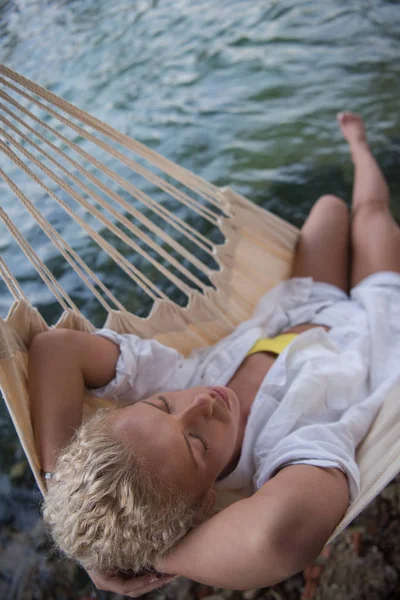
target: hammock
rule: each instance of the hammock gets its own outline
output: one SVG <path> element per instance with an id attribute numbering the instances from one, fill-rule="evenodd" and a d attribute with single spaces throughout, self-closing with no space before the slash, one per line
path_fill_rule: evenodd
<path id="1" fill-rule="evenodd" d="M 266 291 L 288 276 L 299 230 L 228 188 L 218 188 L 9 69 L 0 65 L 0 148 L 13 173 L 29 182 L 29 194 L 25 194 L 1 167 L 0 176 L 66 261 L 70 274 L 73 270 L 106 313 L 104 326 L 120 333 L 133 333 L 144 338 L 153 338 L 187 355 L 194 348 L 214 344 L 250 316 L 257 301 Z M 40 490 L 44 493 L 31 425 L 27 389 L 27 350 L 33 336 L 49 328 L 44 319 L 26 298 L 17 279 L 0 255 L 0 274 L 14 301 L 5 320 L 0 319 L 0 387 L 18 435 Z M 397 425 L 400 409 L 400 390 L 399 386 L 390 394 L 357 452 L 357 460 L 361 473 L 361 492 L 329 540 L 337 536 L 400 471 L 400 438 Z M 74 222 L 75 242 L 80 239 L 76 234 L 77 226 L 128 276 L 133 295 L 147 300 L 153 306 L 147 317 L 140 317 L 127 310 L 76 251 L 30 200 L 33 183 L 44 194 L 56 202 Z M 51 271 L 1 206 L 0 218 L 55 298 L 62 313 L 55 326 L 92 332 L 96 328 L 85 317 Z M 84 402 L 84 418 L 99 406 L 107 405 L 108 400 L 87 396 Z M 224 236 L 223 244 L 213 243 L 199 228 L 200 221 Z M 171 294 L 166 294 L 145 274 L 150 271 L 167 280 Z M 217 501 L 219 509 L 244 496 L 226 493 Z M 126 257 L 133 252 L 147 268 L 140 268 Z M 151 196 L 131 182 L 143 180 L 145 189 L 158 190 Z M 170 299 L 178 293 L 186 299 L 185 307 Z M 191 217 L 184 221 L 178 216 L 182 206 Z M 111 233 L 118 243 L 109 243 Z"/>

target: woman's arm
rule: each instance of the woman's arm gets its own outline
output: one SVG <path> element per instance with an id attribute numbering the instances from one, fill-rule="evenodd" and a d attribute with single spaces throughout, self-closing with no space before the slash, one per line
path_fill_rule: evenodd
<path id="1" fill-rule="evenodd" d="M 105 386 L 115 375 L 115 368 L 119 354 L 119 347 L 109 340 L 82 332 L 64 329 L 54 329 L 37 335 L 32 341 L 29 348 L 28 387 L 32 422 L 41 468 L 46 471 L 53 471 L 58 452 L 67 444 L 81 423 L 83 398 L 85 386 L 95 388 Z"/>
<path id="2" fill-rule="evenodd" d="M 317 557 L 332 532 L 343 516 L 348 505 L 348 486 L 346 476 L 337 469 L 326 469 L 305 465 L 297 465 L 284 468 L 251 497 L 231 505 L 190 533 L 155 566 L 161 572 L 178 574 L 208 585 L 240 590 L 259 588 L 274 585 L 306 567 Z"/>
<path id="3" fill-rule="evenodd" d="M 305 465 L 297 465 L 284 468 L 250 498 L 235 503 L 201 525 L 182 539 L 155 567 L 160 572 L 182 575 L 199 582 L 218 587 L 241 590 L 271 586 L 289 577 L 309 565 L 318 555 L 332 532 L 343 516 L 348 505 L 348 486 L 346 476 L 337 469 L 326 469 Z M 107 577 L 94 571 L 91 575 L 95 584 L 101 589 L 137 597 L 167 583 L 170 579 L 165 575 L 157 582 L 152 574 L 124 581 L 121 577 Z"/>

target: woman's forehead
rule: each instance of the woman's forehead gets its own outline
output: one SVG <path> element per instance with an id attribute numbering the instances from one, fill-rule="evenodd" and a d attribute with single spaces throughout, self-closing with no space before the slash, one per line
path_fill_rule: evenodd
<path id="1" fill-rule="evenodd" d="M 125 408 L 132 410 L 121 410 L 118 418 L 113 424 L 113 428 L 116 435 L 123 438 L 124 442 L 128 444 L 146 460 L 152 468 L 156 469 L 158 474 L 166 476 L 169 480 L 179 478 L 178 472 L 182 474 L 189 466 L 193 472 L 194 464 L 189 465 L 190 457 L 182 431 L 178 428 L 165 410 L 154 407 L 147 400 L 138 402 L 134 405 Z"/>

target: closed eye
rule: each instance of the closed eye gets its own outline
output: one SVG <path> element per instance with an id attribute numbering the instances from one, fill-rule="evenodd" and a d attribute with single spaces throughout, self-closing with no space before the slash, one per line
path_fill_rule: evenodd
<path id="1" fill-rule="evenodd" d="M 190 436 L 199 439 L 203 445 L 203 446 L 206 452 L 207 451 L 211 448 L 207 442 L 201 435 L 197 434 L 189 433 Z M 167 411 L 170 415 L 172 413 L 171 408 L 165 396 L 161 395 L 157 397 L 160 400 L 165 404 Z"/>
<path id="2" fill-rule="evenodd" d="M 197 462 L 195 454 L 186 434 L 182 432 L 184 438 L 189 452 L 194 463 L 197 469 L 198 468 L 199 468 L 198 462 Z M 160 410 L 165 413 L 164 409 L 157 405 L 152 402 L 145 400 L 141 400 L 140 402 L 144 403 L 157 409 L 158 410 Z M 161 399 L 164 403 L 167 409 L 168 414 L 172 412 L 169 405 L 165 398 L 166 397 L 159 396 L 158 399 Z"/>
<path id="3" fill-rule="evenodd" d="M 165 405 L 168 413 L 170 414 L 172 413 L 171 408 L 165 396 L 161 395 L 157 397 L 159 398 L 158 399 L 162 401 Z"/>
<path id="4" fill-rule="evenodd" d="M 209 445 L 202 436 L 195 434 L 190 433 L 189 435 L 193 437 L 197 438 L 202 442 L 203 446 L 204 447 L 206 451 L 208 451 L 210 447 Z"/>

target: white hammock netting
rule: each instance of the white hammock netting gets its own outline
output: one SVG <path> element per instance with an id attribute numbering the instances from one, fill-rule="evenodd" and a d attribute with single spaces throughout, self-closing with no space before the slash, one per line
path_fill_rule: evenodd
<path id="1" fill-rule="evenodd" d="M 43 243 L 36 251 L 26 238 L 46 235 L 64 263 L 64 274 L 73 274 L 107 316 L 103 325 L 120 333 L 133 333 L 144 338 L 153 338 L 188 355 L 192 349 L 216 343 L 250 315 L 260 296 L 289 275 L 299 230 L 227 188 L 218 188 L 0 64 L 0 148 L 4 157 L 0 170 L 4 193 L 11 190 L 17 199 L 8 213 L 0 206 L 0 217 L 14 244 L 22 250 L 56 300 L 62 313 L 55 326 L 87 331 L 96 329 L 83 314 L 44 260 Z M 27 386 L 27 351 L 31 338 L 50 327 L 25 296 L 19 281 L 0 255 L 0 274 L 14 301 L 5 320 L 0 319 L 0 387 L 15 427 L 39 487 L 44 492 L 31 424 Z M 357 452 L 357 460 L 361 473 L 361 492 L 331 537 L 335 538 L 400 471 L 400 387 L 392 391 Z M 123 297 L 140 299 L 140 304 L 152 306 L 146 318 L 135 315 L 113 293 L 81 256 L 88 243 L 87 236 L 106 266 L 106 272 L 119 270 L 126 279 Z M 62 231 L 71 233 L 62 237 L 50 220 L 55 209 L 48 208 L 50 199 L 58 204 L 62 219 Z M 87 396 L 84 405 L 84 415 L 109 401 Z M 218 501 L 218 509 L 242 497 L 247 492 L 222 495 Z M 21 206 L 38 225 L 23 235 L 25 219 Z M 182 306 L 170 299 L 170 295 L 186 300 Z M 218 244 L 211 241 L 218 233 L 225 242 Z M 168 284 L 160 287 L 153 282 L 162 279 Z M 45 208 L 38 209 L 39 200 L 44 200 Z M 181 218 L 182 206 L 189 217 Z M 16 183 L 21 180 L 25 193 Z M 15 225 L 10 216 L 17 216 Z"/>

